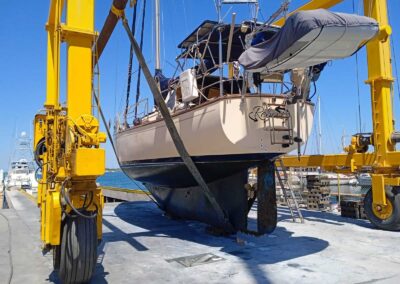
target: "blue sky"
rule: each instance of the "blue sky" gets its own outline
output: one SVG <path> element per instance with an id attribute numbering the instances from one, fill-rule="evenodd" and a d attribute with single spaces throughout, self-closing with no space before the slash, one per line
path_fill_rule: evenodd
<path id="1" fill-rule="evenodd" d="M 9 1 L 1 0 L 0 19 L 0 92 L 1 99 L 0 108 L 0 168 L 7 169 L 15 138 L 16 132 L 26 131 L 31 133 L 33 118 L 36 112 L 42 108 L 45 100 L 46 72 L 46 33 L 44 28 L 48 13 L 49 1 Z M 358 53 L 359 64 L 356 66 L 355 57 L 332 62 L 325 70 L 318 82 L 318 91 L 321 96 L 322 106 L 321 116 L 323 133 L 323 153 L 341 152 L 341 138 L 344 132 L 347 135 L 358 132 L 357 111 L 358 107 L 357 87 L 359 83 L 361 102 L 363 131 L 371 131 L 370 99 L 369 88 L 363 83 L 367 78 L 367 70 L 365 48 Z M 174 58 L 178 53 L 177 44 L 205 19 L 217 19 L 213 0 L 161 0 L 162 18 L 162 66 L 166 75 L 171 75 Z M 119 24 L 103 54 L 100 65 L 101 81 L 101 100 L 107 118 L 113 120 L 117 112 L 121 111 L 126 92 L 127 66 L 129 51 L 129 43 L 125 33 Z M 395 50 L 398 68 L 400 68 L 400 19 L 397 14 L 400 9 L 400 0 L 388 0 Z M 144 53 L 151 68 L 154 62 L 153 49 L 154 51 L 153 29 L 151 25 L 152 9 L 151 0 L 148 0 Z M 100 30 L 109 9 L 111 0 L 96 1 L 96 29 Z M 224 6 L 225 21 L 229 23 L 231 12 L 238 12 L 237 22 L 249 16 L 249 9 L 246 5 Z M 266 19 L 277 9 L 282 1 L 260 0 L 262 14 Z M 341 4 L 331 10 L 353 13 L 353 0 L 344 0 Z M 116 166 L 116 161 L 109 144 L 107 142 L 107 166 L 112 167 Z M 395 117 L 399 122 L 399 96 L 396 84 L 394 89 Z M 292 0 L 290 8 L 292 10 L 308 1 L 303 0 Z M 308 149 L 315 152 L 315 137 L 312 135 Z M 354 0 L 356 11 L 361 11 L 361 0 Z M 148 89 L 143 78 L 142 83 L 142 94 L 148 94 Z M 359 71 L 359 81 L 357 85 L 356 75 L 357 67 Z M 133 11 L 128 8 L 127 14 L 130 19 Z M 62 79 L 65 79 L 65 65 L 62 69 Z M 135 60 L 134 71 L 138 68 Z"/>

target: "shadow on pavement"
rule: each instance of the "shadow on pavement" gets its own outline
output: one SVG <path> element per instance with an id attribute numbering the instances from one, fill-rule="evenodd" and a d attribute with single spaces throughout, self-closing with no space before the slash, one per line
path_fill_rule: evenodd
<path id="1" fill-rule="evenodd" d="M 309 221 L 325 223 L 338 226 L 342 226 L 346 223 L 357 225 L 365 228 L 374 229 L 375 227 L 367 220 L 347 218 L 334 213 L 328 212 L 324 212 L 308 210 L 302 209 L 301 211 L 305 220 L 309 220 Z M 291 221 L 292 219 L 289 209 L 286 207 L 279 207 L 278 214 L 278 221 Z"/>
<path id="2" fill-rule="evenodd" d="M 256 282 L 261 283 L 265 283 L 270 282 L 265 272 L 259 268 L 260 265 L 277 263 L 313 254 L 321 251 L 328 247 L 329 243 L 324 240 L 312 237 L 305 236 L 293 237 L 293 232 L 287 231 L 284 227 L 278 226 L 272 235 L 257 237 L 249 236 L 238 232 L 237 236 L 222 237 L 213 236 L 205 232 L 207 225 L 195 221 L 179 220 L 167 218 L 155 205 L 149 202 L 137 201 L 135 202 L 127 202 L 117 205 L 114 211 L 117 216 L 108 216 L 108 218 L 117 217 L 130 224 L 146 230 L 133 233 L 125 233 L 108 221 L 104 218 L 103 223 L 112 232 L 104 233 L 103 240 L 105 243 L 109 242 L 124 241 L 128 242 L 135 250 L 144 251 L 149 249 L 135 239 L 146 236 L 163 238 L 166 237 L 179 239 L 212 247 L 220 247 L 222 252 L 238 257 L 245 263 L 248 270 L 253 276 Z M 256 220 L 249 218 L 249 226 L 254 226 Z M 244 240 L 244 244 L 237 241 L 237 237 L 239 237 Z"/>

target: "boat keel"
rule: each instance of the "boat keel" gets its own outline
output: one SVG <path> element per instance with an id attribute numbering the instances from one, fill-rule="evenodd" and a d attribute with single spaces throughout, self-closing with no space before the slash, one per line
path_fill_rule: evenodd
<path id="1" fill-rule="evenodd" d="M 163 210 L 172 216 L 192 220 L 197 220 L 205 223 L 229 233 L 235 233 L 231 231 L 248 231 L 247 227 L 249 207 L 249 199 L 245 185 L 248 181 L 248 171 L 245 170 L 228 177 L 209 183 L 208 187 L 219 205 L 222 208 L 229 220 L 231 228 L 228 228 L 226 222 L 218 218 L 215 211 L 199 186 L 194 186 L 182 188 L 176 188 L 155 186 L 150 184 L 144 184 L 161 206 Z M 257 196 L 257 232 L 252 233 L 259 235 L 270 233 L 275 229 L 277 222 L 277 212 L 275 182 L 275 167 L 273 161 L 267 160 L 259 164 L 258 169 Z"/>

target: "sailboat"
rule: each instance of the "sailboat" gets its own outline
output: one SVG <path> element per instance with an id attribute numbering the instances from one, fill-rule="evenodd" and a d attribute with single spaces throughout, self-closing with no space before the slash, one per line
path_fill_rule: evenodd
<path id="1" fill-rule="evenodd" d="M 248 170 L 266 160 L 271 161 L 284 154 L 300 148 L 310 136 L 313 123 L 314 105 L 310 99 L 310 83 L 317 80 L 327 61 L 350 56 L 377 34 L 378 26 L 374 20 L 354 15 L 335 14 L 321 10 L 297 13 L 287 19 L 286 23 L 282 28 L 253 20 L 236 23 L 234 14 L 230 25 L 223 23 L 220 16 L 218 21 L 205 20 L 177 46 L 183 51 L 176 59 L 180 75 L 174 78 L 167 78 L 161 73 L 159 52 L 156 52 L 156 78 L 174 123 L 188 152 L 214 196 L 236 230 L 246 227 L 246 216 L 250 209 L 245 185 L 248 181 Z M 115 129 L 116 152 L 122 169 L 128 176 L 144 184 L 165 211 L 178 217 L 199 220 L 214 226 L 221 225 L 209 201 L 201 190 L 180 156 L 169 133 L 164 120 L 157 107 L 149 112 L 149 101 L 145 99 L 138 101 L 123 112 L 116 122 Z M 160 33 L 159 19 L 155 19 L 156 45 L 159 51 Z M 155 0 L 155 15 L 159 15 L 160 0 Z M 258 1 L 238 1 L 254 5 L 258 5 Z M 302 26 L 302 31 L 296 31 L 295 26 Z M 220 10 L 225 1 L 218 1 Z M 138 109 L 142 109 L 142 116 L 138 115 Z M 321 21 L 328 15 L 330 20 Z M 290 76 L 291 83 L 284 81 Z M 270 92 L 264 92 L 268 85 Z"/>

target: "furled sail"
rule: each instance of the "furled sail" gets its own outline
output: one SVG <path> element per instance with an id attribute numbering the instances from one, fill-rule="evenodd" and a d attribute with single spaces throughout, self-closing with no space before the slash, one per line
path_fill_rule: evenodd
<path id="1" fill-rule="evenodd" d="M 306 11 L 298 12 L 289 17 L 281 30 L 270 39 L 252 46 L 244 52 L 239 58 L 239 62 L 245 69 L 253 71 L 281 71 L 290 69 L 307 67 L 316 65 L 330 60 L 344 58 L 350 56 L 374 37 L 375 37 L 379 30 L 379 24 L 373 19 L 368 17 L 351 14 L 335 13 L 322 9 Z"/>

